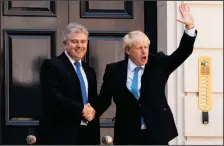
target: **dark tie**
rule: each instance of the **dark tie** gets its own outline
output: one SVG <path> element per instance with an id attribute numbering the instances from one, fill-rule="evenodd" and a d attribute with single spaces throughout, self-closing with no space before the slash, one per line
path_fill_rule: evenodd
<path id="1" fill-rule="evenodd" d="M 76 67 L 76 71 L 80 82 L 82 95 L 83 99 L 83 103 L 86 104 L 88 103 L 86 102 L 88 102 L 86 89 L 83 77 L 81 73 L 80 67 L 80 63 L 78 62 L 76 62 L 74 63 Z"/>
<path id="2" fill-rule="evenodd" d="M 135 96 L 137 100 L 139 99 L 138 90 L 138 73 L 141 68 L 142 67 L 136 67 L 134 70 L 134 75 L 131 87 L 131 91 L 134 96 Z M 141 125 L 145 124 L 144 123 L 143 118 L 141 118 Z"/>

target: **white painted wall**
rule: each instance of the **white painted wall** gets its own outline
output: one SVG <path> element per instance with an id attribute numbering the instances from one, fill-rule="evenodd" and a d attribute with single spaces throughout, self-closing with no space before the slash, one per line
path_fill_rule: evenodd
<path id="1" fill-rule="evenodd" d="M 170 144 L 187 145 L 212 145 L 223 144 L 223 1 L 186 1 L 183 3 L 187 3 L 190 5 L 192 13 L 195 19 L 195 23 L 198 34 L 194 47 L 194 53 L 174 72 L 173 72 L 168 81 L 167 88 L 167 96 L 169 104 L 173 112 L 179 133 L 178 137 L 170 142 Z M 184 30 L 184 26 L 176 21 L 176 18 L 181 16 L 180 15 L 178 7 L 181 2 L 179 1 L 157 1 L 158 13 L 158 51 L 163 51 L 167 54 L 171 54 L 178 46 Z M 209 124 L 205 125 L 201 123 L 201 112 L 198 106 L 198 56 L 208 56 L 212 58 L 212 108 L 209 112 Z"/>

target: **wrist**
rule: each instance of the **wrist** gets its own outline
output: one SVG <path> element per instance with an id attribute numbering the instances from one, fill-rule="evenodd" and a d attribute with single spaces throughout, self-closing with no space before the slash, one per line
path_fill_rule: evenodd
<path id="1" fill-rule="evenodd" d="M 185 26 L 187 30 L 193 29 L 194 27 L 194 25 L 187 25 Z"/>

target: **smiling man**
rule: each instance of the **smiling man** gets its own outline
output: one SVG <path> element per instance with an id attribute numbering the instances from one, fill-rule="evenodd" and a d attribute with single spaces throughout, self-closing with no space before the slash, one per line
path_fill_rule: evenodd
<path id="1" fill-rule="evenodd" d="M 43 97 L 43 107 L 44 115 L 42 120 L 40 120 L 40 135 L 39 144 L 52 145 L 93 145 L 100 144 L 100 138 L 99 119 L 95 118 L 95 110 L 91 106 L 91 102 L 97 99 L 97 90 L 96 75 L 94 69 L 89 66 L 81 60 L 87 52 L 88 32 L 84 26 L 74 23 L 70 23 L 65 29 L 63 35 L 64 52 L 59 56 L 48 59 L 43 62 L 40 74 L 40 80 Z"/>
<path id="2" fill-rule="evenodd" d="M 103 82 L 99 96 L 99 101 L 92 105 L 96 111 L 96 116 L 99 117 L 107 110 L 111 103 L 112 97 L 114 102 L 116 105 L 116 112 L 114 130 L 114 144 L 119 145 L 168 145 L 168 142 L 177 136 L 178 134 L 174 121 L 172 113 L 166 99 L 165 90 L 166 83 L 170 74 L 177 68 L 191 55 L 196 37 L 197 32 L 194 27 L 194 21 L 187 5 L 182 4 L 179 8 L 183 19 L 178 19 L 178 21 L 184 23 L 186 28 L 181 40 L 179 47 L 170 55 L 166 55 L 161 52 L 154 55 L 149 54 L 149 50 L 150 40 L 144 33 L 138 30 L 130 32 L 124 36 L 123 43 L 123 48 L 128 55 L 128 59 L 107 65 L 103 79 Z"/>

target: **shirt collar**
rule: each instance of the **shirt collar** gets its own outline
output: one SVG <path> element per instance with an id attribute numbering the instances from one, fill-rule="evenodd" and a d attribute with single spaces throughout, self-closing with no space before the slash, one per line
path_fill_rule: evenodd
<path id="1" fill-rule="evenodd" d="M 138 66 L 136 65 L 132 62 L 130 58 L 128 60 L 128 67 L 131 71 L 135 71 L 133 70 Z M 144 69 L 145 67 L 145 65 L 140 66 Z"/>
<path id="2" fill-rule="evenodd" d="M 73 66 L 74 64 L 76 61 L 75 61 L 68 55 L 66 51 L 65 52 L 65 53 L 68 58 L 72 64 Z M 81 64 L 79 65 L 82 66 L 82 61 L 81 60 L 77 61 Z"/>

